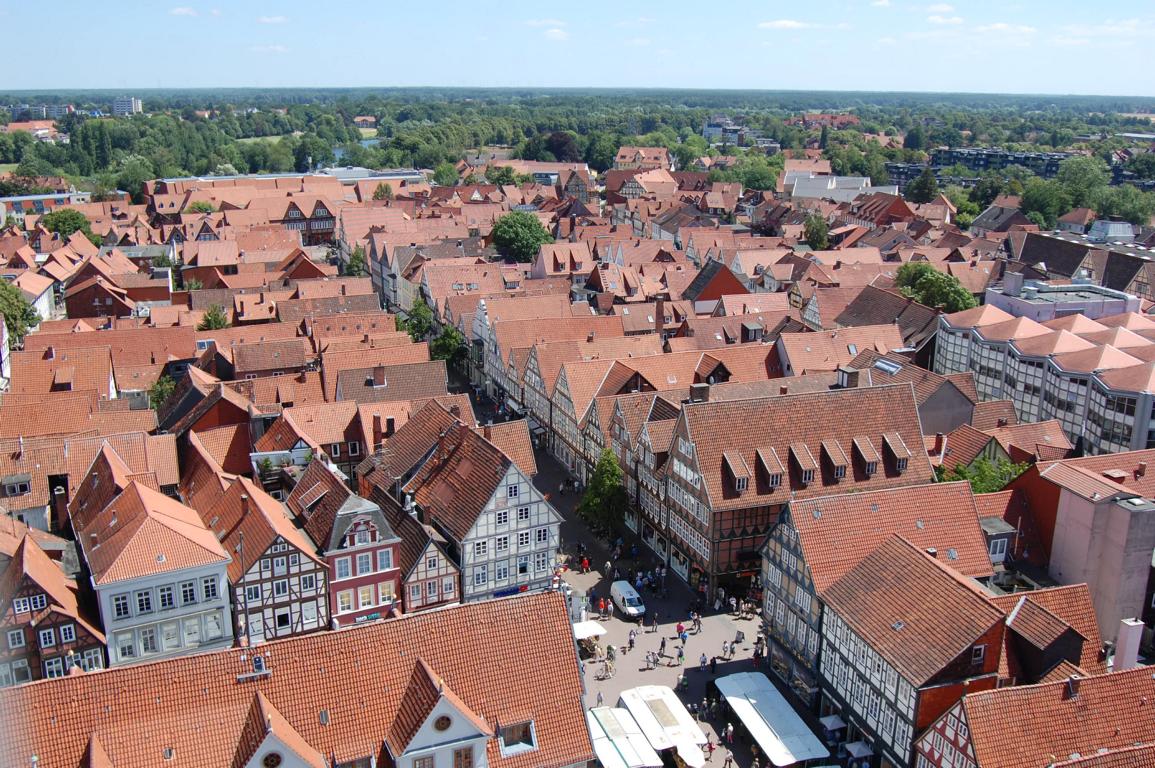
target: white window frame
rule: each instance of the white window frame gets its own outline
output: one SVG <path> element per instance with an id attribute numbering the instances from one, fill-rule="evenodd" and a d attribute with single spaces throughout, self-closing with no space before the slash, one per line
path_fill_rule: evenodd
<path id="1" fill-rule="evenodd" d="M 76 641 L 75 625 L 71 624 L 68 624 L 59 626 L 60 643 L 71 643 Z"/>

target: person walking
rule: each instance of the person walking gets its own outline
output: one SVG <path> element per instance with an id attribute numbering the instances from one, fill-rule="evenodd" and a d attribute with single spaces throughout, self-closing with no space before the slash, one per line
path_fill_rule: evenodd
<path id="1" fill-rule="evenodd" d="M 725 759 L 723 764 L 723 768 L 733 768 L 734 762 L 732 751 L 729 749 L 725 749 Z"/>
<path id="2" fill-rule="evenodd" d="M 653 627 L 652 631 L 656 633 L 659 631 L 659 615 L 656 610 L 653 615 Z"/>
<path id="3" fill-rule="evenodd" d="M 734 727 L 732 723 L 728 723 L 724 732 L 726 741 L 729 746 L 733 746 L 734 736 Z"/>
<path id="4" fill-rule="evenodd" d="M 600 708 L 604 705 L 604 696 L 602 691 L 598 691 L 596 699 L 596 706 Z"/>
<path id="5" fill-rule="evenodd" d="M 665 655 L 667 641 L 664 636 L 661 640 L 658 653 L 659 657 L 664 657 Z"/>
<path id="6" fill-rule="evenodd" d="M 712 675 L 717 675 L 717 657 L 713 656 L 710 660 L 710 671 Z"/>
<path id="7" fill-rule="evenodd" d="M 685 654 L 683 646 L 679 646 L 677 650 L 677 665 L 682 666 L 684 662 L 684 658 Z"/>
<path id="8" fill-rule="evenodd" d="M 722 651 L 722 655 L 724 659 L 730 659 L 730 645 L 727 641 L 723 641 Z"/>
<path id="9" fill-rule="evenodd" d="M 700 656 L 699 665 L 702 672 L 706 671 L 708 663 L 707 655 L 703 652 Z"/>
<path id="10" fill-rule="evenodd" d="M 636 637 L 636 631 L 633 629 L 631 629 L 628 636 L 628 650 L 632 651 L 635 645 Z"/>
<path id="11" fill-rule="evenodd" d="M 706 745 L 707 759 L 708 761 L 712 761 L 713 754 L 716 748 L 716 746 L 711 738 L 708 737 L 708 740 Z"/>

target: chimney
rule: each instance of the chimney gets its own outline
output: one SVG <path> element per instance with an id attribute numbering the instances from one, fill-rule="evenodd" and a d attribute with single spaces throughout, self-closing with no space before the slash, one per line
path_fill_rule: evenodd
<path id="1" fill-rule="evenodd" d="M 246 517 L 249 512 L 249 502 L 250 500 L 248 494 L 242 494 L 240 498 L 242 511 L 242 517 Z"/>
<path id="2" fill-rule="evenodd" d="M 1081 679 L 1078 675 L 1072 674 L 1067 678 L 1065 691 L 1063 697 L 1066 701 L 1077 696 Z"/>
<path id="3" fill-rule="evenodd" d="M 790 388 L 786 385 L 780 385 L 779 389 L 779 393 L 780 395 L 784 395 L 788 394 Z"/>
<path id="4" fill-rule="evenodd" d="M 1007 425 L 1007 420 L 1004 418 L 1000 418 L 998 419 L 997 420 L 997 427 L 1006 427 Z"/>
<path id="5" fill-rule="evenodd" d="M 1144 628 L 1143 622 L 1137 619 L 1122 619 L 1117 633 L 1116 646 L 1112 668 L 1116 672 L 1127 670 L 1138 666 L 1138 655 Z"/>
<path id="6" fill-rule="evenodd" d="M 837 383 L 840 388 L 856 388 L 859 386 L 860 370 L 841 365 L 837 370 Z"/>
<path id="7" fill-rule="evenodd" d="M 48 346 L 45 350 L 43 355 L 43 359 L 48 360 L 54 360 L 56 356 L 55 351 L 53 346 Z"/>
<path id="8" fill-rule="evenodd" d="M 708 402 L 710 398 L 710 383 L 695 383 L 690 385 L 690 403 L 701 403 Z"/>
<path id="9" fill-rule="evenodd" d="M 366 332 L 363 336 L 363 343 L 368 344 L 370 341 L 370 337 L 369 333 Z"/>
<path id="10" fill-rule="evenodd" d="M 382 387 L 386 385 L 385 366 L 377 365 L 372 370 L 372 379 L 374 387 Z"/>
<path id="11" fill-rule="evenodd" d="M 1136 478 L 1144 477 L 1147 469 L 1147 462 L 1140 462 L 1135 470 L 1135 474 Z"/>
<path id="12" fill-rule="evenodd" d="M 933 559 L 937 559 L 938 555 L 938 552 L 936 548 L 931 547 L 926 549 L 926 553 Z"/>
<path id="13" fill-rule="evenodd" d="M 944 434 L 940 432 L 935 433 L 934 451 L 934 455 L 941 455 L 944 447 Z"/>
<path id="14" fill-rule="evenodd" d="M 587 336 L 587 343 L 591 343 L 594 341 L 595 337 L 595 333 L 594 331 L 590 331 Z"/>
<path id="15" fill-rule="evenodd" d="M 375 413 L 372 417 L 372 445 L 375 446 L 381 444 L 383 438 L 381 416 Z"/>
<path id="16" fill-rule="evenodd" d="M 394 434 L 395 430 L 395 419 L 392 415 L 385 418 L 385 424 L 384 437 L 390 437 Z"/>
<path id="17" fill-rule="evenodd" d="M 461 410 L 459 405 L 453 404 L 449 409 L 449 413 L 457 419 L 460 420 L 461 416 Z"/>
<path id="18" fill-rule="evenodd" d="M 487 421 L 483 428 L 483 436 L 487 441 L 491 441 L 492 435 L 492 421 Z"/>
<path id="19" fill-rule="evenodd" d="M 655 321 L 655 332 L 661 334 L 664 329 L 665 302 L 664 297 L 659 296 L 656 300 L 654 313 Z"/>
<path id="20" fill-rule="evenodd" d="M 339 287 L 341 288 L 340 293 L 341 296 L 346 296 L 347 294 L 347 284 L 343 284 Z"/>

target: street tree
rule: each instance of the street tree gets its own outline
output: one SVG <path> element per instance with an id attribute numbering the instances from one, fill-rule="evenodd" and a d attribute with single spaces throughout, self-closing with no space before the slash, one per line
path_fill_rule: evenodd
<path id="1" fill-rule="evenodd" d="M 434 170 L 433 177 L 433 181 L 440 186 L 454 186 L 458 179 L 457 171 L 453 164 L 444 162 L 437 165 Z"/>
<path id="2" fill-rule="evenodd" d="M 406 318 L 402 321 L 404 329 L 415 343 L 426 340 L 434 328 L 434 316 L 432 310 L 422 297 L 418 297 L 413 304 Z"/>
<path id="3" fill-rule="evenodd" d="M 1075 156 L 1062 161 L 1056 176 L 1057 182 L 1061 185 L 1073 207 L 1091 207 L 1101 191 L 1107 188 L 1110 181 L 1110 173 L 1105 161 L 1093 156 Z"/>
<path id="4" fill-rule="evenodd" d="M 385 182 L 381 182 L 376 187 L 372 196 L 372 199 L 376 201 L 389 200 L 393 200 L 394 194 L 391 185 Z"/>
<path id="5" fill-rule="evenodd" d="M 176 382 L 172 377 L 166 374 L 160 377 L 148 390 L 150 405 L 154 410 L 158 410 L 172 395 L 176 388 Z"/>
<path id="6" fill-rule="evenodd" d="M 628 507 L 628 495 L 623 484 L 623 472 L 612 450 L 607 447 L 601 452 L 582 499 L 577 506 L 578 515 L 593 527 L 605 530 L 612 530 L 623 522 L 625 512 Z"/>
<path id="7" fill-rule="evenodd" d="M 75 232 L 79 231 L 95 245 L 99 246 L 101 242 L 100 238 L 92 232 L 90 224 L 86 216 L 78 210 L 70 208 L 62 208 L 50 212 L 42 216 L 39 223 L 49 231 L 58 234 L 62 238 L 67 238 Z"/>
<path id="8" fill-rule="evenodd" d="M 19 288 L 5 280 L 0 280 L 0 322 L 4 322 L 7 326 L 9 335 L 8 339 L 10 347 L 14 347 L 22 341 L 30 329 L 38 324 L 41 318 Z"/>
<path id="9" fill-rule="evenodd" d="M 941 481 L 959 481 L 964 480 L 970 482 L 974 493 L 992 493 L 1001 491 L 1012 481 L 1024 472 L 1028 467 L 1028 463 L 1013 463 L 1004 457 L 993 463 L 988 457 L 981 457 L 969 465 L 960 465 L 948 470 L 940 466 L 935 471 Z"/>
<path id="10" fill-rule="evenodd" d="M 458 365 L 465 359 L 467 351 L 465 337 L 457 328 L 448 324 L 440 334 L 430 342 L 430 356 L 435 360 L 444 360 L 448 366 Z"/>

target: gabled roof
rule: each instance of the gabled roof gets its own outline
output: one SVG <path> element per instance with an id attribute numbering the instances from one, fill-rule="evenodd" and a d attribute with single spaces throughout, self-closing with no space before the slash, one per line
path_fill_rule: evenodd
<path id="1" fill-rule="evenodd" d="M 195 567 L 228 563 L 229 555 L 192 509 L 138 482 L 134 481 L 86 526 L 77 533 L 95 585 L 101 585 Z"/>
<path id="2" fill-rule="evenodd" d="M 809 372 L 831 371 L 849 363 L 862 351 L 871 349 L 882 354 L 906 347 L 898 326 L 891 324 L 858 327 L 808 333 L 782 333 L 776 343 L 782 346 L 793 373 L 797 375 Z"/>
<path id="3" fill-rule="evenodd" d="M 911 383 L 914 387 L 917 400 L 921 405 L 945 387 L 956 390 L 969 400 L 975 400 L 973 383 L 970 387 L 960 386 L 955 380 L 916 366 L 903 356 L 895 353 L 881 354 L 871 349 L 863 351 L 848 364 L 849 367 L 860 371 L 859 386 L 872 386 L 896 383 Z"/>
<path id="4" fill-rule="evenodd" d="M 1074 686 L 1066 680 L 1029 686 L 1014 686 L 970 694 L 964 697 L 960 705 L 968 727 L 976 764 L 986 768 L 1021 768 L 1025 766 L 1043 767 L 1055 764 L 1055 756 L 1092 755 L 1102 749 L 1118 749 L 1152 742 L 1151 702 L 1155 699 L 1155 680 L 1150 667 L 1142 667 L 1079 679 Z"/>
<path id="5" fill-rule="evenodd" d="M 959 481 L 806 499 L 792 502 L 790 508 L 791 523 L 798 534 L 803 554 L 816 591 L 820 596 L 869 552 L 890 536 L 897 534 L 921 548 L 935 548 L 943 562 L 964 575 L 979 578 L 992 573 L 985 537 L 979 524 L 974 495 L 968 482 Z"/>
<path id="6" fill-rule="evenodd" d="M 479 716 L 472 711 L 452 690 L 447 687 L 443 678 L 438 677 L 426 661 L 418 656 L 413 666 L 413 671 L 402 695 L 396 716 L 384 740 L 395 759 L 407 751 L 409 745 L 440 700 L 445 699 L 482 734 L 492 735 L 493 729 Z"/>
<path id="7" fill-rule="evenodd" d="M 6 689 L 1 708 L 12 727 L 0 744 L 0 765 L 24 765 L 32 753 L 46 766 L 79 765 L 96 733 L 116 768 L 153 768 L 164 765 L 163 750 L 171 748 L 179 766 L 232 766 L 258 689 L 310 747 L 338 764 L 373 756 L 379 765 L 389 762 L 380 742 L 395 722 L 416 658 L 423 658 L 452 692 L 493 730 L 498 724 L 534 721 L 537 750 L 506 758 L 492 738 L 485 746 L 487 763 L 494 768 L 581 765 L 595 759 L 580 698 L 581 678 L 573 648 L 572 628 L 562 598 L 554 593 L 540 593 L 416 614 L 395 621 L 375 622 L 340 632 L 322 632 L 267 643 L 258 649 L 268 653 L 268 676 L 238 682 L 238 675 L 252 670 L 251 648 L 228 649 Z M 349 693 L 372 679 L 376 693 L 351 706 Z M 526 663 L 527 648 L 550 662 L 549 674 L 543 676 L 538 665 Z M 483 649 L 486 663 L 462 648 Z"/>
<path id="8" fill-rule="evenodd" d="M 327 762 L 322 754 L 312 747 L 284 717 L 260 690 L 254 694 L 252 704 L 242 730 L 237 752 L 232 764 L 233 768 L 241 768 L 249 764 L 258 748 L 271 736 L 288 749 L 308 768 L 326 768 Z"/>
<path id="9" fill-rule="evenodd" d="M 932 681 L 990 630 L 1003 621 L 1003 614 L 979 589 L 939 560 L 895 534 L 889 537 L 824 592 L 823 601 L 860 637 L 904 678 L 917 688 Z"/>
<path id="10" fill-rule="evenodd" d="M 385 519 L 378 505 L 353 493 L 347 486 L 324 461 L 314 460 L 308 466 L 284 503 L 298 519 L 298 523 L 324 554 L 337 547 L 349 526 L 358 516 L 370 516 L 379 529 L 380 540 L 393 540 L 397 538 Z"/>

